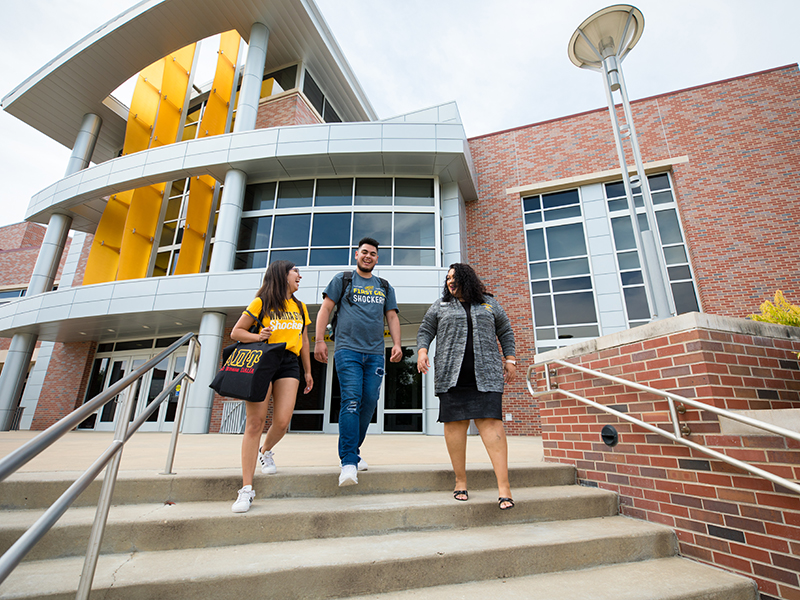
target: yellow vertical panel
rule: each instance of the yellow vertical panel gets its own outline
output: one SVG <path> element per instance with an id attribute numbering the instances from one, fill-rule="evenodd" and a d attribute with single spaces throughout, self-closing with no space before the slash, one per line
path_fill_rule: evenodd
<path id="1" fill-rule="evenodd" d="M 162 183 L 135 189 L 125 224 L 120 253 L 117 280 L 126 280 L 146 277 L 156 231 L 158 223 L 165 184 Z"/>
<path id="2" fill-rule="evenodd" d="M 268 97 L 272 95 L 272 91 L 274 84 L 274 78 L 270 78 L 263 81 L 261 88 L 260 98 L 264 98 Z"/>
<path id="3" fill-rule="evenodd" d="M 88 285 L 112 281 L 116 278 L 119 262 L 122 235 L 130 203 L 133 195 L 133 191 L 125 191 L 110 197 L 99 223 L 91 246 L 83 281 L 83 285 Z"/>
<path id="4" fill-rule="evenodd" d="M 138 77 L 131 103 L 127 124 L 123 153 L 125 155 L 140 151 L 150 147 L 151 134 L 155 123 L 159 105 L 165 60 L 161 59 L 141 71 Z"/>
<path id="5" fill-rule="evenodd" d="M 150 147 L 157 147 L 173 143 L 176 141 L 185 99 L 188 91 L 189 79 L 195 52 L 195 44 L 191 44 L 166 57 L 163 72 L 163 79 L 161 87 L 161 101 Z"/>
<path id="6" fill-rule="evenodd" d="M 241 39 L 236 30 L 231 30 L 220 35 L 220 47 L 213 85 L 200 126 L 200 133 L 198 137 L 206 137 L 225 133 L 225 127 L 230 107 L 230 100 L 236 72 L 236 63 Z"/>
<path id="7" fill-rule="evenodd" d="M 174 274 L 192 274 L 200 272 L 212 205 L 214 188 L 216 182 L 214 178 L 207 175 L 191 178 L 185 226 L 177 263 Z"/>

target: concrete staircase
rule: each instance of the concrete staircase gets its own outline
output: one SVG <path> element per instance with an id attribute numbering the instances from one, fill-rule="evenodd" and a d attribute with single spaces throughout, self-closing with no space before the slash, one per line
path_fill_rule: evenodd
<path id="1" fill-rule="evenodd" d="M 338 489 L 336 472 L 330 469 L 285 468 L 277 476 L 256 476 L 257 497 L 248 514 L 233 514 L 229 509 L 241 480 L 232 472 L 189 472 L 173 476 L 128 471 L 120 475 L 94 583 L 92 598 L 238 598 L 359 598 L 402 599 L 515 598 L 618 600 L 756 600 L 756 590 L 751 580 L 677 557 L 675 534 L 665 527 L 618 516 L 616 495 L 599 489 L 576 486 L 573 467 L 542 463 L 510 470 L 516 505 L 511 511 L 498 510 L 493 474 L 487 467 L 470 470 L 470 501 L 457 503 L 451 497 L 452 473 L 444 467 L 379 467 L 359 474 L 360 485 Z M 74 598 L 99 488 L 97 481 L 0 587 L 1 598 Z M 71 481 L 22 473 L 0 484 L 0 551 L 5 551 Z"/>

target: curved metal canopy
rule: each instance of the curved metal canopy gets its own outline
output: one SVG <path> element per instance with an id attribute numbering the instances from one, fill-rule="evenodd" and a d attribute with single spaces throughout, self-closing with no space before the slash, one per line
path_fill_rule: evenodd
<path id="1" fill-rule="evenodd" d="M 345 121 L 377 120 L 377 116 L 318 8 L 312 0 L 144 0 L 95 30 L 48 63 L 3 98 L 0 104 L 4 110 L 68 148 L 72 148 L 84 114 L 93 112 L 104 120 L 92 161 L 99 164 L 116 156 L 124 140 L 126 120 L 106 104 L 110 93 L 146 66 L 180 48 L 218 33 L 234 29 L 247 41 L 254 22 L 262 22 L 270 31 L 266 71 L 276 69 L 296 61 L 303 61 L 313 72 L 315 79 Z"/>

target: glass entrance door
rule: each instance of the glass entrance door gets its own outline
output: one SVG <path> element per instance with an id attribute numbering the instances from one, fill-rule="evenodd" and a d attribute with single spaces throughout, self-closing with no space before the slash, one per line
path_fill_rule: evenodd
<path id="1" fill-rule="evenodd" d="M 373 415 L 368 434 L 383 433 L 423 433 L 423 394 L 422 377 L 417 371 L 417 355 L 415 347 L 402 347 L 403 357 L 399 363 L 390 363 L 391 347 L 385 350 L 385 372 L 376 413 Z M 330 390 L 325 396 L 323 432 L 328 433 L 338 433 L 338 422 L 341 398 L 338 376 L 333 361 L 333 351 L 328 355 L 331 367 L 327 371 L 325 390 Z"/>

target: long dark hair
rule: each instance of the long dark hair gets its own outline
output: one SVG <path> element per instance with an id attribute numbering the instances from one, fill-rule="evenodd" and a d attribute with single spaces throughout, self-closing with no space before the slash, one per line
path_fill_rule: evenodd
<path id="1" fill-rule="evenodd" d="M 460 291 L 463 301 L 472 304 L 480 303 L 485 301 L 486 296 L 492 296 L 487 291 L 485 287 L 474 270 L 470 265 L 462 263 L 454 263 L 449 266 L 448 273 L 450 269 L 454 270 L 454 280 Z M 443 295 L 442 297 L 443 301 L 450 301 L 453 297 L 445 280 Z"/>
<path id="2" fill-rule="evenodd" d="M 296 266 L 294 262 L 283 260 L 279 260 L 271 263 L 266 270 L 262 284 L 255 297 L 262 299 L 262 306 L 265 314 L 272 312 L 279 312 L 283 311 L 287 296 L 288 287 L 287 278 L 290 271 Z M 295 301 L 299 310 L 300 304 L 292 293 L 291 298 Z"/>

